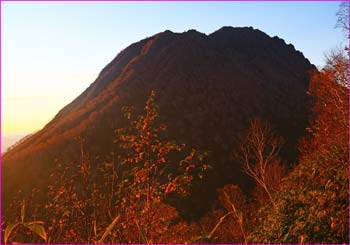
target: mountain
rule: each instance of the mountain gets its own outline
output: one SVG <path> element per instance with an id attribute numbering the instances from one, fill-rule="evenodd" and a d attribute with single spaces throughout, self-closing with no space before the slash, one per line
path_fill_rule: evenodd
<path id="1" fill-rule="evenodd" d="M 7 151 L 10 147 L 17 143 L 19 143 L 19 141 L 27 135 L 24 134 L 9 134 L 5 135 L 2 135 L 1 138 L 2 145 L 1 148 L 1 153 L 3 153 Z"/>
<path id="2" fill-rule="evenodd" d="M 169 137 L 201 151 L 210 151 L 208 161 L 212 166 L 214 173 L 201 187 L 193 191 L 192 199 L 188 201 L 192 206 L 196 206 L 199 214 L 205 212 L 204 204 L 215 198 L 215 189 L 226 183 L 237 183 L 248 192 L 252 181 L 242 173 L 240 164 L 232 158 L 232 152 L 237 146 L 237 142 L 250 119 L 260 118 L 268 121 L 276 132 L 284 138 L 285 143 L 282 155 L 286 164 L 292 164 L 297 156 L 296 143 L 303 134 L 306 127 L 309 107 L 306 94 L 311 70 L 316 69 L 305 57 L 290 44 L 277 37 L 272 38 L 258 29 L 225 27 L 209 35 L 192 30 L 182 33 L 162 32 L 133 44 L 122 51 L 103 69 L 95 81 L 79 96 L 64 108 L 42 129 L 3 155 L 3 200 L 6 205 L 14 191 L 22 189 L 24 193 L 35 186 L 43 187 L 47 185 L 47 178 L 57 162 L 64 161 L 79 162 L 80 148 L 78 137 L 84 138 L 84 151 L 88 153 L 96 165 L 114 151 L 114 130 L 125 126 L 122 110 L 123 106 L 134 106 L 136 114 L 141 112 L 152 89 L 157 93 L 156 100 L 161 121 L 168 125 Z"/>

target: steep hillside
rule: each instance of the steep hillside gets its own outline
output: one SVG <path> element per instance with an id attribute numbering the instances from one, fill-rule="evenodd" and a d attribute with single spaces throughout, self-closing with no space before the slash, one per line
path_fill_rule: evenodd
<path id="1" fill-rule="evenodd" d="M 57 161 L 78 161 L 80 152 L 80 145 L 78 137 L 84 138 L 84 149 L 97 164 L 115 150 L 113 143 L 115 129 L 125 126 L 121 110 L 123 106 L 134 106 L 137 114 L 141 111 L 151 90 L 157 91 L 156 101 L 161 119 L 167 125 L 171 138 L 202 151 L 211 151 L 208 161 L 213 167 L 214 174 L 206 183 L 205 193 L 201 193 L 202 188 L 193 191 L 193 197 L 189 202 L 196 205 L 213 199 L 216 188 L 228 182 L 240 184 L 245 190 L 249 190 L 250 182 L 242 173 L 240 164 L 232 158 L 232 152 L 235 148 L 235 143 L 250 119 L 258 117 L 269 121 L 278 134 L 285 139 L 284 161 L 291 163 L 297 155 L 295 144 L 303 133 L 307 122 L 308 106 L 306 94 L 310 73 L 315 67 L 298 51 L 291 44 L 287 45 L 283 40 L 277 37 L 272 38 L 260 31 L 252 28 L 240 28 L 224 27 L 209 35 L 192 30 L 183 33 L 163 32 L 133 44 L 124 50 L 102 70 L 97 79 L 78 97 L 59 112 L 43 129 L 9 151 L 3 157 L 3 199 L 6 205 L 11 193 L 19 189 L 31 190 L 33 186 L 46 186 L 48 174 Z"/>

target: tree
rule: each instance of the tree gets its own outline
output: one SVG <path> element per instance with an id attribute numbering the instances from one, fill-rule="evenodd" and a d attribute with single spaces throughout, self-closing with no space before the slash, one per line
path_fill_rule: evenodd
<path id="1" fill-rule="evenodd" d="M 315 72 L 310 80 L 309 95 L 313 103 L 312 110 L 312 114 L 310 118 L 310 123 L 311 127 L 307 129 L 313 135 L 313 139 L 303 143 L 301 151 L 306 155 L 307 152 L 313 151 L 316 149 L 319 151 L 323 149 L 321 145 L 331 145 L 340 146 L 345 151 L 347 150 L 344 143 L 347 142 L 348 136 L 348 118 L 349 114 L 348 109 L 349 77 L 348 60 L 342 49 L 335 49 L 326 56 L 326 66 L 319 72 Z"/>
<path id="2" fill-rule="evenodd" d="M 350 32 L 349 21 L 350 5 L 349 1 L 342 1 L 340 4 L 338 12 L 336 13 L 337 19 L 336 27 L 339 28 L 341 28 L 344 32 L 347 38 L 350 38 L 350 35 L 349 30 Z"/>
<path id="3" fill-rule="evenodd" d="M 282 139 L 274 134 L 267 122 L 262 122 L 256 119 L 251 121 L 248 129 L 240 145 L 238 156 L 243 163 L 245 173 L 252 177 L 258 185 L 262 187 L 268 196 L 270 201 L 274 205 L 272 192 L 278 188 L 282 178 L 283 172 L 283 168 L 278 157 L 279 152 L 282 144 Z"/>
<path id="4" fill-rule="evenodd" d="M 281 191 L 275 194 L 274 202 L 277 208 L 272 209 L 267 205 L 260 210 L 260 225 L 248 238 L 249 243 L 330 243 L 334 244 L 349 243 L 348 231 L 349 223 L 349 189 L 348 162 L 349 150 L 348 137 L 349 133 L 348 122 L 349 91 L 347 71 L 345 55 L 330 55 L 326 66 L 319 72 L 314 73 L 310 82 L 309 95 L 312 99 L 313 104 L 309 130 L 311 136 L 304 139 L 301 144 L 301 155 L 299 159 L 299 163 L 295 168 L 283 181 L 281 185 Z"/>
<path id="5" fill-rule="evenodd" d="M 113 152 L 110 161 L 104 162 L 94 162 L 89 155 L 84 153 L 84 142 L 82 138 L 78 138 L 81 156 L 79 161 L 67 163 L 57 163 L 57 167 L 50 176 L 52 184 L 48 186 L 47 203 L 34 208 L 30 201 L 26 201 L 28 211 L 26 215 L 36 222 L 25 223 L 21 221 L 16 223 L 5 223 L 7 227 L 5 240 L 21 237 L 28 237 L 31 229 L 41 237 L 44 237 L 42 222 L 37 221 L 39 217 L 48 226 L 45 240 L 50 243 L 151 243 L 159 242 L 166 243 L 177 243 L 190 240 L 194 234 L 198 234 L 197 225 L 189 225 L 182 221 L 176 209 L 165 202 L 168 197 L 174 195 L 187 195 L 192 180 L 203 173 L 202 169 L 207 167 L 201 163 L 205 154 L 199 154 L 194 150 L 166 139 L 166 126 L 158 122 L 158 116 L 157 107 L 154 102 L 155 93 L 152 92 L 145 105 L 144 112 L 134 120 L 130 117 L 133 112 L 129 107 L 125 111 L 130 121 L 130 125 L 117 131 L 117 142 L 120 147 L 118 155 Z M 20 205 L 16 203 L 15 210 Z"/>
<path id="6" fill-rule="evenodd" d="M 125 169 L 125 180 L 123 200 L 121 205 L 123 214 L 121 218 L 128 238 L 127 242 L 155 243 L 161 241 L 162 234 L 169 230 L 171 225 L 171 219 L 176 217 L 174 209 L 165 203 L 167 197 L 174 194 L 185 195 L 195 175 L 202 166 L 203 155 L 199 154 L 193 149 L 181 160 L 184 155 L 185 145 L 178 145 L 174 141 L 166 140 L 164 136 L 167 127 L 158 122 L 158 116 L 157 107 L 154 102 L 155 93 L 153 90 L 145 105 L 144 112 L 132 123 L 130 128 L 117 130 L 118 140 L 124 153 L 120 160 Z M 130 110 L 127 110 L 128 117 L 130 118 Z"/>

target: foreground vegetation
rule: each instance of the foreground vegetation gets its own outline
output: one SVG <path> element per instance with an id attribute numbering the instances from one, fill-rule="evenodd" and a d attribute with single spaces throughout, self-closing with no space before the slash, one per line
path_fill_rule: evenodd
<path id="1" fill-rule="evenodd" d="M 340 52 L 333 52 L 323 70 L 314 74 L 311 79 L 309 93 L 313 106 L 308 136 L 301 141 L 299 163 L 288 173 L 278 157 L 283 140 L 274 134 L 268 123 L 253 119 L 242 138 L 240 149 L 233 154 L 242 162 L 242 170 L 256 181 L 255 191 L 247 196 L 238 186 L 228 185 L 218 190 L 218 202 L 213 204 L 207 203 L 213 208 L 210 213 L 195 222 L 186 222 L 172 204 L 185 198 L 190 194 L 191 186 L 200 183 L 210 172 L 210 166 L 205 163 L 207 152 L 200 153 L 196 150 L 167 139 L 166 126 L 160 123 L 155 102 L 156 94 L 152 92 L 141 115 L 134 117 L 132 107 L 124 108 L 126 118 L 130 120 L 130 127 L 116 130 L 115 141 L 120 155 L 111 154 L 111 161 L 98 164 L 93 164 L 88 154 L 84 152 L 84 139 L 77 139 L 81 146 L 81 158 L 79 163 L 57 163 L 57 168 L 50 176 L 52 185 L 48 186 L 48 191 L 33 189 L 31 196 L 24 200 L 13 201 L 12 213 L 18 213 L 13 217 L 6 217 L 3 222 L 5 243 L 169 243 L 348 243 L 348 236 L 348 144 L 348 98 L 349 86 L 348 81 L 347 58 Z M 39 200 L 49 200 L 44 205 Z"/>

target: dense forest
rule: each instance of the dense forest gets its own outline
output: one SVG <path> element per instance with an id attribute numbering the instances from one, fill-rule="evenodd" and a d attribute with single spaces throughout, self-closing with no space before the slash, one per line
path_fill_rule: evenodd
<path id="1" fill-rule="evenodd" d="M 44 164 L 27 168 L 39 184 L 24 186 L 15 194 L 15 184 L 7 188 L 6 204 L 2 218 L 2 243 L 109 243 L 140 243 L 144 244 L 167 243 L 295 243 L 349 243 L 349 171 L 348 167 L 349 145 L 349 53 L 342 48 L 335 49 L 327 54 L 325 67 L 317 70 L 300 54 L 277 38 L 270 38 L 258 31 L 247 29 L 232 30 L 226 28 L 209 37 L 192 32 L 180 35 L 167 32 L 133 45 L 101 72 L 99 83 L 94 84 L 72 103 L 63 109 L 45 129 L 17 145 L 5 156 L 5 160 L 30 153 L 41 155 L 34 159 L 45 162 L 48 158 L 38 142 L 61 142 L 56 151 L 74 152 L 69 157 L 57 155 L 51 167 L 39 172 Z M 187 50 L 187 38 L 200 45 L 188 56 L 200 58 L 204 55 L 217 62 L 222 61 L 221 76 L 226 79 L 225 61 L 239 57 L 243 63 L 248 61 L 257 69 L 253 75 L 246 75 L 252 80 L 251 84 L 242 82 L 246 71 L 237 65 L 234 71 L 242 76 L 233 83 L 199 83 L 186 83 L 186 87 L 176 91 L 174 83 L 169 83 L 169 89 L 178 96 L 167 105 L 165 97 L 170 96 L 163 83 L 146 83 L 134 74 L 141 70 L 141 75 L 148 76 L 140 67 L 157 64 L 149 63 L 163 47 Z M 271 69 L 281 61 L 279 55 L 261 64 L 262 59 L 270 55 L 269 51 L 259 51 L 259 56 L 249 49 L 239 54 L 234 52 L 227 43 L 233 40 L 236 45 L 246 45 L 237 38 L 237 33 L 250 37 L 264 47 L 273 46 L 286 60 L 279 68 L 284 69 L 275 76 Z M 249 91 L 253 97 L 261 92 L 263 98 L 249 101 L 254 104 L 250 107 L 243 101 L 236 102 L 248 115 L 242 116 L 228 100 L 239 98 L 240 93 L 231 95 L 226 91 L 231 86 L 235 90 Z M 134 82 L 132 88 L 120 80 L 106 89 L 96 86 L 116 80 L 104 78 L 115 75 Z M 117 114 L 121 115 L 111 131 L 102 131 L 108 120 Z M 114 103 L 118 103 L 118 112 L 112 111 L 105 117 L 99 117 Z M 114 94 L 116 87 L 125 89 L 106 104 L 101 103 Z M 178 69 L 179 62 L 163 60 L 167 67 Z M 179 96 L 183 90 L 188 90 L 189 101 Z M 100 126 L 83 128 L 88 122 L 98 122 Z M 174 121 L 178 114 L 185 115 L 185 122 Z M 134 100 L 127 97 L 136 88 L 133 95 L 145 94 Z M 83 130 L 72 130 L 76 121 Z M 250 55 L 256 60 L 244 59 L 244 55 Z M 74 138 L 69 141 L 60 141 L 63 137 Z M 342 23 L 344 17 L 340 13 L 338 23 Z M 161 46 L 171 40 L 173 46 Z M 174 74 L 163 72 L 161 78 Z M 209 53 L 201 53 L 203 45 Z M 98 152 L 96 144 L 105 149 Z M 223 57 L 219 49 L 229 54 Z M 191 106 L 196 109 L 196 114 L 191 113 Z M 200 72 L 191 74 L 197 79 Z M 282 81 L 282 75 L 291 75 Z M 101 138 L 110 141 L 101 143 Z M 143 54 L 135 57 L 134 52 Z M 54 154 L 52 149 L 46 154 Z M 290 71 L 291 66 L 297 72 Z"/>

